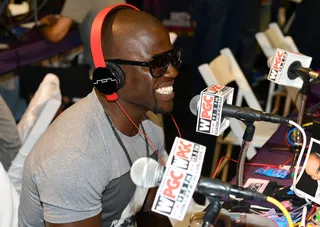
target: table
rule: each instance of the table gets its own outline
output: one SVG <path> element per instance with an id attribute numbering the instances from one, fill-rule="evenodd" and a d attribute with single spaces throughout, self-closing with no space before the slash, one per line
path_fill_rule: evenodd
<path id="1" fill-rule="evenodd" d="M 28 35 L 32 37 L 30 40 L 24 41 L 20 41 L 16 43 L 11 43 L 9 49 L 4 50 L 0 50 L 0 75 L 13 70 L 19 67 L 28 65 L 56 55 L 62 52 L 64 52 L 80 46 L 82 43 L 80 37 L 79 31 L 76 29 L 72 29 L 64 39 L 58 43 L 52 43 L 46 40 L 44 40 L 36 30 L 31 31 Z"/>
<path id="2" fill-rule="evenodd" d="M 293 154 L 288 151 L 269 151 L 268 149 L 272 147 L 285 147 L 283 138 L 286 131 L 286 125 L 281 125 L 278 130 L 277 130 L 263 147 L 259 149 L 258 153 L 250 160 L 250 163 L 259 163 L 275 165 L 279 165 L 283 164 L 292 157 Z M 290 178 L 286 179 L 274 178 L 256 174 L 252 173 L 257 169 L 261 167 L 255 166 L 246 165 L 244 171 L 244 183 L 250 178 L 256 178 L 268 180 L 273 181 L 277 181 L 280 185 L 284 185 L 286 187 L 292 184 L 293 180 Z M 235 177 L 232 181 L 232 183 L 236 183 Z"/>

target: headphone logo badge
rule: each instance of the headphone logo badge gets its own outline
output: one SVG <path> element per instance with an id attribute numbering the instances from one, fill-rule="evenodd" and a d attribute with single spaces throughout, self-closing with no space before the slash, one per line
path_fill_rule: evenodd
<path id="1" fill-rule="evenodd" d="M 102 84 L 110 82 L 116 82 L 116 79 L 108 78 L 104 78 L 106 79 L 95 80 L 97 81 L 92 84 L 96 85 L 100 83 Z"/>

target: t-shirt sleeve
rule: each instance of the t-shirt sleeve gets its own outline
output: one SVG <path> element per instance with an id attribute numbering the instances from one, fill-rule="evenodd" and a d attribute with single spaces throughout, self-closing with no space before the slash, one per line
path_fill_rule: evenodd
<path id="1" fill-rule="evenodd" d="M 13 116 L 9 108 L 5 102 L 0 95 L 0 139 L 1 137 L 0 146 L 0 161 L 3 166 L 5 170 L 8 170 L 11 164 L 11 162 L 16 156 L 21 146 L 21 142 L 17 128 L 17 126 Z"/>
<path id="2" fill-rule="evenodd" d="M 97 163 L 89 156 L 80 152 L 62 152 L 43 163 L 38 170 L 36 177 L 37 185 L 41 203 L 43 204 L 43 212 L 45 221 L 52 223 L 68 223 L 83 220 L 95 216 L 101 212 L 102 208 L 101 200 L 103 191 L 108 181 Z"/>
<path id="3" fill-rule="evenodd" d="M 89 12 L 91 10 L 92 2 L 87 0 L 66 0 L 62 9 L 61 14 L 63 16 L 71 18 L 73 20 L 78 23 L 81 23 Z"/>

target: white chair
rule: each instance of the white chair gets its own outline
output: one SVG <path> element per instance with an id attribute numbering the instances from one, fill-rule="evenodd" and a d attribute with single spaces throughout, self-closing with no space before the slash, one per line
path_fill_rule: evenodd
<path id="1" fill-rule="evenodd" d="M 8 171 L 8 174 L 12 183 L 19 194 L 21 190 L 22 176 L 24 162 L 27 156 L 36 142 L 49 125 L 56 114 L 61 104 L 61 95 L 59 85 L 59 80 L 57 76 L 53 74 L 47 74 L 41 83 L 22 118 L 18 125 L 18 130 L 22 141 L 22 145 L 17 155 L 13 161 Z"/>
<path id="2" fill-rule="evenodd" d="M 59 80 L 56 75 L 50 73 L 45 76 L 39 87 L 34 95 L 31 100 L 27 108 L 17 126 L 21 141 L 24 143 L 29 134 L 44 108 L 47 102 L 52 99 L 57 100 L 61 102 L 61 94 L 59 86 L 60 86 Z"/>
<path id="3" fill-rule="evenodd" d="M 262 32 L 256 33 L 255 38 L 256 36 L 257 41 L 261 48 L 264 54 L 268 58 L 275 55 L 276 48 L 281 48 L 293 52 L 299 52 L 299 51 L 291 36 L 284 36 L 282 32 L 277 23 L 271 23 L 266 31 Z M 270 81 L 270 83 L 265 111 L 269 113 L 271 112 L 273 97 L 274 95 L 283 93 L 280 85 L 279 92 L 275 92 L 276 84 Z M 286 97 L 286 102 L 290 104 L 289 96 Z M 283 115 L 287 116 L 284 114 L 289 112 L 289 110 L 285 109 Z M 272 112 L 276 112 L 278 105 L 277 106 Z M 278 104 L 279 102 L 280 95 L 277 100 Z M 287 109 L 291 105 L 286 105 Z M 295 102 L 295 99 L 290 101 Z"/>
<path id="4" fill-rule="evenodd" d="M 236 94 L 236 105 L 241 106 L 243 98 L 246 101 L 249 107 L 261 111 L 262 109 L 244 75 L 236 61 L 230 49 L 226 48 L 220 51 L 221 55 L 216 58 L 209 64 L 201 64 L 198 68 L 207 86 L 214 84 L 225 85 L 233 81 L 235 81 L 238 87 L 238 94 Z M 221 136 L 218 137 L 214 153 L 214 157 L 212 167 L 212 174 L 215 169 L 219 157 L 221 144 L 228 144 L 227 152 L 226 156 L 231 156 L 232 149 L 232 145 L 241 145 L 244 132 L 245 126 L 242 122 L 231 118 L 230 123 L 231 132 L 224 138 Z M 247 157 L 250 160 L 256 153 L 256 148 L 262 147 L 265 143 L 277 129 L 279 125 L 265 122 L 255 122 L 256 129 L 252 143 L 248 150 Z M 227 176 L 228 166 L 225 167 L 221 180 L 225 180 Z M 223 167 L 228 162 L 224 162 L 221 166 Z"/>
<path id="5" fill-rule="evenodd" d="M 18 212 L 19 200 L 19 196 L 17 192 L 11 182 L 9 178 L 7 173 L 3 167 L 1 163 L 0 164 L 0 217 L 0 227 L 17 227 L 18 225 Z"/>

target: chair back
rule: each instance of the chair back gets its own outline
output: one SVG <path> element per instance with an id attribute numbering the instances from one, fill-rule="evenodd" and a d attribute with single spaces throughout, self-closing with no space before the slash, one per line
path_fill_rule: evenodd
<path id="1" fill-rule="evenodd" d="M 243 98 L 244 98 L 250 108 L 251 108 L 262 111 L 262 109 L 247 80 L 245 76 L 237 62 L 233 54 L 229 48 L 225 48 L 220 51 L 221 55 L 228 57 L 231 67 L 232 74 L 235 78 L 236 83 L 239 88 L 239 90 L 237 96 L 236 105 L 241 107 Z"/>
<path id="2" fill-rule="evenodd" d="M 231 51 L 229 48 L 225 48 L 220 51 L 221 54 L 208 64 L 201 64 L 198 68 L 207 86 L 210 86 L 214 84 L 225 85 L 233 81 L 235 81 L 238 87 L 239 87 L 237 97 L 236 105 L 241 107 L 243 99 L 247 102 L 249 107 L 258 110 L 262 110 L 262 109 L 248 82 L 242 71 L 239 66 Z"/>
<path id="3" fill-rule="evenodd" d="M 40 116 L 45 106 L 49 100 L 56 100 L 61 102 L 61 96 L 59 78 L 55 75 L 50 73 L 45 76 L 31 100 L 27 108 L 17 126 L 21 141 L 24 143 L 35 124 L 37 120 Z"/>
<path id="4" fill-rule="evenodd" d="M 214 59 L 210 64 L 203 64 L 198 67 L 199 70 L 207 86 L 209 86 L 215 84 L 225 85 L 235 80 L 234 76 L 232 75 L 231 66 L 227 57 L 225 56 L 220 55 Z"/>
<path id="5" fill-rule="evenodd" d="M 284 36 L 278 24 L 276 23 L 271 23 L 270 22 L 269 27 L 266 31 L 262 32 L 256 33 L 255 37 L 264 54 L 267 58 L 274 56 L 276 49 L 279 48 L 293 52 L 294 52 L 298 53 L 299 51 L 291 36 Z M 274 92 L 276 87 L 276 83 L 270 82 L 270 84 L 268 94 L 265 111 L 269 113 L 271 112 L 273 97 Z"/>
<path id="6" fill-rule="evenodd" d="M 234 80 L 239 88 L 237 94 L 235 94 L 237 98 L 236 105 L 240 107 L 244 98 L 250 107 L 261 111 L 261 107 L 258 102 L 252 90 L 239 66 L 236 61 L 230 49 L 226 48 L 220 51 L 221 54 L 208 64 L 203 64 L 198 67 L 199 71 L 207 86 L 210 86 L 214 84 L 222 85 L 226 85 Z M 242 138 L 244 131 L 244 127 L 243 123 L 235 119 L 230 118 L 230 126 L 232 130 L 236 136 L 237 144 L 241 144 Z M 249 148 L 247 157 L 250 159 L 256 154 L 256 150 L 252 145 Z"/>

